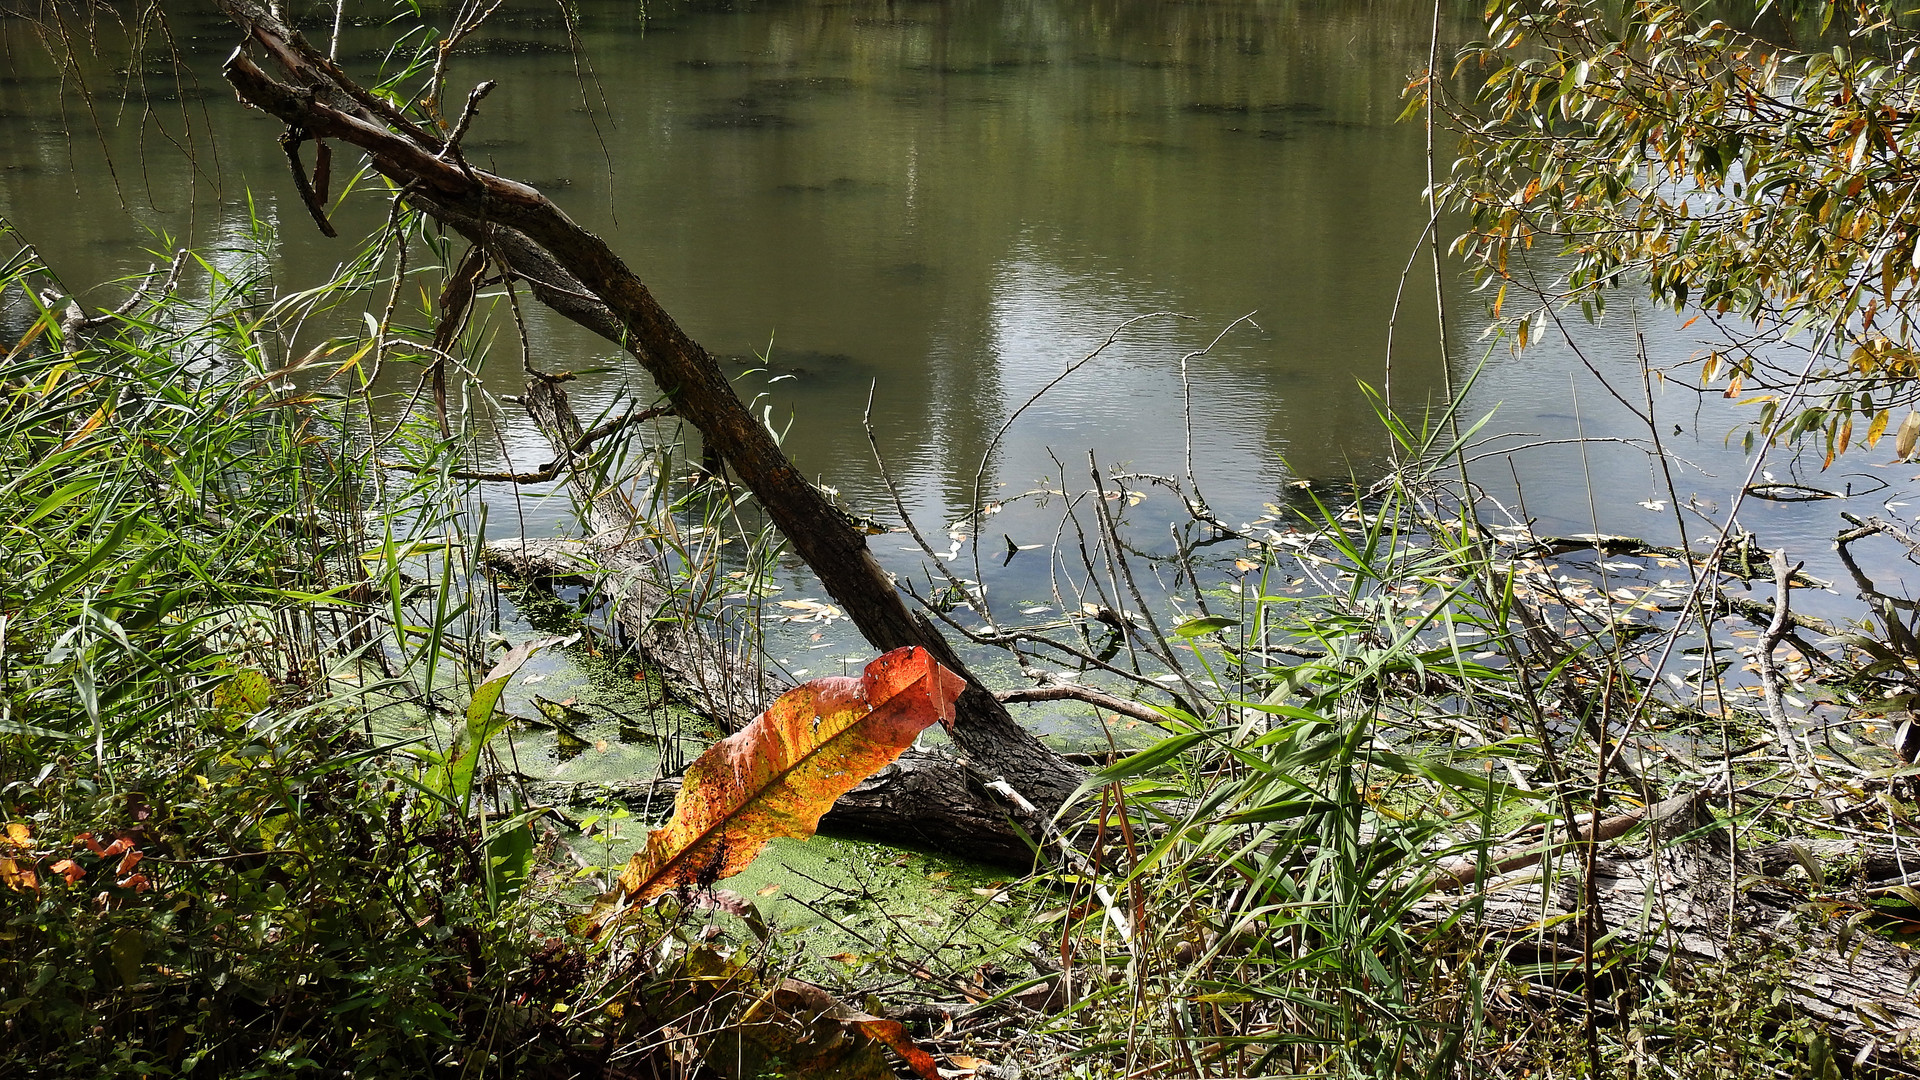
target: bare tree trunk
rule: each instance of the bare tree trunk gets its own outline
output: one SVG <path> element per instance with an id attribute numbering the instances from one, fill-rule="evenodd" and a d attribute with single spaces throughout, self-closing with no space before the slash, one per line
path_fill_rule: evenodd
<path id="1" fill-rule="evenodd" d="M 257 0 L 220 0 L 220 7 L 249 37 L 226 64 L 225 75 L 244 101 L 286 122 L 292 135 L 349 142 L 367 153 L 376 169 L 404 188 L 410 204 L 459 231 L 509 266 L 553 309 L 628 350 L 647 369 L 677 413 L 700 430 L 706 444 L 722 456 L 871 644 L 881 650 L 918 644 L 969 681 L 959 703 L 955 739 L 979 769 L 1007 780 L 1031 802 L 1049 811 L 1064 804 L 1085 776 L 1025 731 L 959 661 L 942 637 L 909 610 L 859 534 L 789 462 L 765 428 L 745 409 L 712 356 L 686 335 L 604 241 L 578 226 L 534 188 L 472 168 L 442 136 L 425 131 L 355 83 Z M 270 56 L 292 82 L 277 82 L 247 56 L 252 47 Z"/>

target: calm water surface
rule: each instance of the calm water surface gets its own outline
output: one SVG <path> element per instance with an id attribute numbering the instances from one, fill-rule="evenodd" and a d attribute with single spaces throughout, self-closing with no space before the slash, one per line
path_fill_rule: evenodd
<path id="1" fill-rule="evenodd" d="M 1286 458 L 1305 476 L 1369 470 L 1382 450 L 1355 378 L 1378 381 L 1399 276 L 1422 225 L 1420 132 L 1393 122 L 1427 36 L 1414 8 L 1355 4 L 782 3 L 725 9 L 656 7 L 643 24 L 628 4 L 585 4 L 577 64 L 553 7 L 508 8 L 454 63 L 453 86 L 500 80 L 467 145 L 475 160 L 548 190 L 575 219 L 609 237 L 689 332 L 719 354 L 769 356 L 779 413 L 796 417 L 787 447 L 801 463 L 870 498 L 870 455 L 851 409 L 875 392 L 874 419 L 893 467 L 931 498 L 968 489 L 990 430 L 1040 386 L 1132 317 L 1162 311 L 1189 317 L 1144 322 L 1010 434 L 996 472 L 1018 484 L 1046 469 L 1044 448 L 1162 473 L 1180 466 L 1179 360 L 1242 316 L 1253 316 L 1193 367 L 1197 447 L 1221 491 L 1270 492 Z M 347 256 L 352 242 L 318 239 L 287 185 L 271 122 L 234 104 L 216 72 L 234 37 L 215 16 L 174 15 L 194 54 L 197 82 L 175 91 L 149 62 L 147 102 L 119 98 L 127 80 L 99 70 L 92 104 L 64 94 L 25 27 L 7 27 L 14 74 L 0 91 L 0 207 L 74 283 L 142 267 L 135 224 L 204 242 L 233 227 L 232 205 L 249 187 L 279 236 L 280 279 L 290 285 Z M 1406 336 L 1395 380 L 1417 396 L 1439 386 L 1440 351 L 1430 332 Z M 581 367 L 608 347 L 546 323 L 537 346 L 551 366 Z M 379 66 L 378 30 L 350 33 L 340 51 L 363 76 Z M 1431 285 L 1409 289 L 1408 324 L 1431 326 Z"/>
<path id="2" fill-rule="evenodd" d="M 1448 348 L 1436 336 L 1431 269 L 1415 256 L 1423 229 L 1424 141 L 1419 124 L 1396 124 L 1407 79 L 1426 64 L 1430 7 L 1331 0 L 828 2 L 696 5 L 581 2 L 576 61 L 556 8 L 514 1 L 455 58 L 450 97 L 483 78 L 499 80 L 465 145 L 476 163 L 540 186 L 577 220 L 608 237 L 690 334 L 749 374 L 799 464 L 870 512 L 888 506 L 860 421 L 865 410 L 912 512 L 933 527 L 964 513 L 981 460 L 994 498 L 1050 483 L 1056 457 L 1081 486 L 1089 463 L 1158 474 L 1185 470 L 1181 357 L 1220 341 L 1189 364 L 1194 466 L 1222 516 L 1248 521 L 1296 479 L 1378 475 L 1386 442 L 1358 383 L 1384 380 L 1388 323 L 1403 290 L 1391 373 L 1396 402 L 1422 403 L 1487 356 L 1481 301 L 1450 277 Z M 0 210 L 76 285 L 143 269 L 143 229 L 207 245 L 240 233 L 248 194 L 277 237 L 270 268 L 283 286 L 312 285 L 355 246 L 318 237 L 290 189 L 274 123 L 237 105 L 216 73 L 235 36 L 215 14 L 177 9 L 168 18 L 192 71 L 128 62 L 123 34 L 99 32 L 103 57 L 61 75 L 29 25 L 0 20 Z M 1609 444 L 1484 460 L 1480 475 L 1551 530 L 1629 532 L 1671 543 L 1676 530 L 1660 473 L 1638 449 Z M 1645 437 L 1567 347 L 1515 357 L 1493 351 L 1470 399 L 1513 444 L 1574 436 Z M 1656 405 L 1696 536 L 1725 506 L 1744 469 L 1727 404 L 1655 384 Z M 1638 396 L 1641 342 L 1656 365 L 1683 365 L 1699 344 L 1669 316 L 1646 312 L 1579 333 L 1587 361 Z M 644 376 L 601 341 L 535 315 L 535 361 L 549 368 L 600 369 L 577 384 L 589 405 L 645 389 Z M 1838 525 L 1831 505 L 1749 504 L 1744 523 L 1838 577 L 1825 550 Z M 1856 511 L 1881 513 L 1911 479 L 1880 457 L 1801 477 L 1831 488 L 1896 483 Z M 1159 312 L 1060 385 L 989 453 L 988 438 L 1037 390 L 1131 319 Z M 370 80 L 383 59 L 383 30 L 350 26 L 339 51 L 349 70 Z M 1023 545 L 1051 540 L 1058 513 L 1019 505 L 991 525 Z M 1045 570 L 1038 554 L 1017 558 L 994 582 L 1007 600 L 1039 599 Z M 525 469 L 549 456 L 528 426 L 507 424 L 499 453 Z M 537 532 L 565 527 L 558 500 L 499 500 Z M 370 199 L 338 215 L 348 238 L 376 228 L 382 209 Z M 883 562 L 906 571 L 916 560 L 889 536 L 875 539 Z M 505 347 L 493 391 L 514 393 L 518 368 Z M 1450 17 L 1442 41 L 1466 41 L 1478 25 Z"/>

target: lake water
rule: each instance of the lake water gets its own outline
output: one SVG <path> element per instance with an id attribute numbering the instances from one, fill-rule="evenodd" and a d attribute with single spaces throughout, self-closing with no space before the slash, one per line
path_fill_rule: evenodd
<path id="1" fill-rule="evenodd" d="M 743 397 L 761 394 L 796 461 L 865 512 L 890 508 L 860 422 L 866 412 L 909 508 L 935 538 L 970 505 L 977 469 L 992 499 L 1038 487 L 1085 486 L 1089 457 L 1105 468 L 1174 475 L 1185 470 L 1181 358 L 1223 338 L 1189 365 L 1194 469 L 1223 518 L 1252 520 L 1296 478 L 1337 484 L 1379 475 L 1388 448 L 1359 383 L 1384 381 L 1388 324 L 1400 302 L 1391 376 L 1396 403 L 1417 406 L 1488 359 L 1468 403 L 1510 441 L 1647 435 L 1564 345 L 1515 356 L 1482 340 L 1484 306 L 1448 268 L 1449 341 L 1440 346 L 1423 233 L 1423 129 L 1398 122 L 1406 82 L 1426 64 L 1431 7 L 1327 0 L 808 2 L 638 5 L 587 0 L 576 7 L 577 56 L 559 8 L 510 0 L 451 64 L 451 100 L 482 78 L 498 80 L 465 145 L 476 164 L 537 185 L 621 252 L 688 332 L 743 371 Z M 189 65 L 131 61 L 120 29 L 0 22 L 0 211 L 76 286 L 144 269 L 148 231 L 207 245 L 238 235 L 251 203 L 277 237 L 267 267 L 284 287 L 314 285 L 355 246 L 318 236 L 291 190 L 274 123 L 237 105 L 217 73 L 236 36 L 215 13 L 173 11 L 168 29 Z M 1633 533 L 1671 544 L 1677 530 L 1662 476 L 1641 449 L 1606 442 L 1582 450 L 1562 445 L 1480 462 L 1480 478 L 1553 531 Z M 1695 539 L 1727 508 L 1746 467 L 1731 406 L 1656 383 L 1657 410 Z M 1640 345 L 1657 367 L 1681 366 L 1700 346 L 1673 316 L 1620 305 L 1604 327 L 1576 329 L 1578 348 L 1638 405 Z M 594 370 L 576 386 L 588 407 L 645 390 L 643 374 L 602 342 L 535 313 L 532 344 L 542 367 Z M 1748 502 L 1742 521 L 1831 580 L 1835 507 Z M 1876 492 L 1855 512 L 1883 514 L 1912 478 L 1882 447 L 1804 481 Z M 990 523 L 991 550 L 1051 541 L 1059 511 L 1020 503 Z M 989 437 L 1037 390 L 1130 320 L 1156 313 L 1063 383 L 989 451 Z M 338 52 L 349 71 L 373 81 L 390 33 L 371 22 L 347 27 Z M 992 583 L 1009 602 L 1044 598 L 1044 557 L 1022 553 Z M 559 501 L 528 491 L 493 512 L 537 532 L 566 527 Z M 528 469 L 550 456 L 528 424 L 507 422 L 496 454 Z M 61 73 L 41 43 L 57 33 L 98 40 L 101 56 Z M 814 642 L 810 624 L 780 659 L 817 671 L 803 650 L 859 651 L 837 630 Z M 376 229 L 383 209 L 365 199 L 337 216 L 345 238 Z M 1442 51 L 1477 34 L 1471 5 L 1442 21 Z M 919 561 L 893 533 L 874 540 L 883 563 L 909 573 Z M 489 387 L 514 393 L 519 371 L 508 333 Z M 1848 596 L 1809 594 L 1806 605 L 1838 615 L 1857 612 Z M 307 32 L 324 41 L 331 17 L 314 10 Z M 789 595 L 819 597 L 796 575 Z"/>

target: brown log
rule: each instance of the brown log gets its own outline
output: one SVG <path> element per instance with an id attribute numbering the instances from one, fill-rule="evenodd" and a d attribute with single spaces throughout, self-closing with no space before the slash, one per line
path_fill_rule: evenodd
<path id="1" fill-rule="evenodd" d="M 726 461 L 871 644 L 882 650 L 918 644 L 970 683 L 959 702 L 955 739 L 978 768 L 1005 779 L 1043 809 L 1059 808 L 1078 788 L 1085 775 L 1024 730 L 969 672 L 926 620 L 911 613 L 859 534 L 789 462 L 765 428 L 744 408 L 714 358 L 684 333 L 606 243 L 573 222 L 534 188 L 468 166 L 431 136 L 356 85 L 257 0 L 220 0 L 221 9 L 287 74 L 290 84 L 273 80 L 238 48 L 224 72 L 243 100 L 309 136 L 351 143 L 368 154 L 374 168 L 403 187 L 414 206 L 465 234 L 530 282 L 537 296 L 560 313 L 629 350 L 651 374 L 670 403 Z"/>
<path id="2" fill-rule="evenodd" d="M 1728 964 L 1740 945 L 1756 943 L 1782 950 L 1786 971 L 1780 982 L 1783 1008 L 1820 1025 L 1833 1041 L 1837 1057 L 1856 1059 L 1886 1075 L 1920 1078 L 1920 998 L 1914 993 L 1914 958 L 1910 952 L 1862 927 L 1843 938 L 1836 922 L 1818 917 L 1795 896 L 1757 876 L 1780 871 L 1795 861 L 1787 844 L 1734 854 L 1722 829 L 1684 838 L 1712 823 L 1703 794 L 1660 804 L 1654 843 L 1645 851 L 1602 850 L 1594 856 L 1595 944 L 1584 939 L 1585 919 L 1571 917 L 1580 911 L 1583 882 L 1576 854 L 1490 882 L 1467 898 L 1433 896 L 1416 907 L 1416 915 L 1436 921 L 1459 917 L 1462 928 L 1475 928 L 1550 958 L 1580 957 L 1590 945 L 1611 953 L 1639 951 L 1646 966 Z M 1830 843 L 1822 848 L 1830 857 L 1843 854 Z"/>

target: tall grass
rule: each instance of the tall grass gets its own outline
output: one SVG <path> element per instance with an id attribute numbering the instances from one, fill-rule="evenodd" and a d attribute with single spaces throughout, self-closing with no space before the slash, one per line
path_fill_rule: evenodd
<path id="1" fill-rule="evenodd" d="M 1265 528 L 1226 525 L 1178 478 L 1103 476 L 1065 501 L 1056 560 L 1057 607 L 1087 616 L 1035 627 L 955 627 L 1020 654 L 1024 669 L 1066 667 L 1050 677 L 1130 698 L 1132 715 L 1153 717 L 1161 737 L 1140 750 L 1119 747 L 1060 824 L 1072 843 L 1052 846 L 1032 899 L 1051 940 L 1002 998 L 1047 1012 L 1014 1041 L 1043 1067 L 1090 1077 L 1284 1077 L 1596 1076 L 1684 1061 L 1713 1062 L 1713 1076 L 1751 1068 L 1806 1075 L 1801 1042 L 1777 1022 L 1754 1022 L 1741 1040 L 1722 1038 L 1701 1016 L 1768 993 L 1761 976 L 1730 969 L 1708 984 L 1677 968 L 1638 967 L 1635 950 L 1618 943 L 1561 951 L 1552 924 L 1497 938 L 1479 927 L 1480 890 L 1437 900 L 1436 890 L 1496 876 L 1489 854 L 1529 842 L 1564 851 L 1534 869 L 1548 895 L 1590 896 L 1594 849 L 1564 842 L 1578 818 L 1605 806 L 1630 807 L 1713 782 L 1717 768 L 1681 754 L 1618 753 L 1629 715 L 1660 715 L 1666 742 L 1718 736 L 1699 707 L 1645 673 L 1680 629 L 1642 603 L 1554 574 L 1526 526 L 1458 482 L 1457 463 L 1481 425 L 1456 416 L 1457 403 L 1411 421 L 1379 409 L 1400 466 L 1383 480 L 1337 493 L 1311 485 Z M 1157 547 L 1118 515 L 1153 487 L 1171 488 L 1194 522 Z M 1721 705 L 1720 722 L 1758 729 L 1759 715 L 1727 704 L 1739 695 L 1706 683 Z M 1749 788 L 1781 783 L 1780 775 L 1749 775 Z"/>
<path id="2" fill-rule="evenodd" d="M 232 251 L 180 256 L 171 274 L 151 276 L 117 312 L 82 317 L 31 249 L 14 241 L 0 277 L 8 339 L 0 379 L 0 809 L 0 1072 L 9 1075 L 290 1075 L 323 1066 L 369 1076 L 476 1073 L 561 1052 L 533 1038 L 578 980 L 554 977 L 578 959 L 539 944 L 532 910 L 514 901 L 511 875 L 525 876 L 532 835 L 512 822 L 445 814 L 431 774 L 402 750 L 431 759 L 448 706 L 459 707 L 472 677 L 435 670 L 450 658 L 483 660 L 465 581 L 458 494 L 426 481 L 381 497 L 367 463 L 368 415 L 331 382 L 352 344 L 288 356 L 287 331 L 319 294 L 284 303 L 234 269 L 257 266 L 257 234 Z M 379 714 L 397 710 L 421 733 L 396 740 Z"/>
<path id="3" fill-rule="evenodd" d="M 1438 425 L 1422 431 L 1395 428 L 1416 468 L 1351 504 L 1332 508 L 1309 496 L 1297 508 L 1315 540 L 1309 552 L 1258 544 L 1223 574 L 1197 570 L 1190 547 L 1167 557 L 1188 589 L 1185 618 L 1134 654 L 1165 658 L 1181 672 L 1150 680 L 1180 690 L 1162 712 L 1163 740 L 1098 772 L 1088 791 L 1098 808 L 1080 832 L 1093 857 L 1052 880 L 1074 898 L 1059 929 L 1059 974 L 1069 1004 L 1056 1023 L 1092 1076 L 1447 1075 L 1470 1028 L 1456 1015 L 1478 997 L 1482 976 L 1474 970 L 1443 971 L 1435 931 L 1407 918 L 1437 860 L 1459 842 L 1458 826 L 1476 833 L 1509 814 L 1515 790 L 1488 771 L 1504 749 L 1497 745 L 1455 746 L 1431 736 L 1438 720 L 1470 709 L 1478 687 L 1507 684 L 1510 676 L 1471 658 L 1502 619 L 1472 587 L 1482 552 L 1413 523 L 1422 518 L 1433 468 L 1447 457 Z M 1132 577 L 1140 546 L 1107 542 L 1083 557 L 1073 594 Z M 1070 535 L 1120 537 L 1109 521 L 1063 530 Z M 1144 639 L 1148 620 L 1130 612 L 1111 622 Z M 1120 503 L 1092 492 L 1080 507 Z"/>

